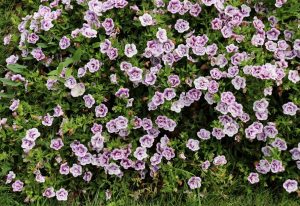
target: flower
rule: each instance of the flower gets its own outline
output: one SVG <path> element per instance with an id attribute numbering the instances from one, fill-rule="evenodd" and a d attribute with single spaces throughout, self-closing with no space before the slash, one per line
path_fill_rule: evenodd
<path id="1" fill-rule="evenodd" d="M 253 184 L 260 182 L 259 181 L 259 175 L 260 174 L 256 173 L 251 172 L 248 177 L 249 178 L 247 178 L 250 183 Z"/>
<path id="2" fill-rule="evenodd" d="M 92 58 L 85 66 L 85 68 L 89 70 L 91 73 L 94 73 L 98 71 L 102 65 L 102 61 L 101 63 L 99 60 Z"/>
<path id="3" fill-rule="evenodd" d="M 46 188 L 43 193 L 43 196 L 49 198 L 55 197 L 56 194 L 53 187 L 48 187 L 50 188 Z"/>
<path id="4" fill-rule="evenodd" d="M 6 59 L 6 61 L 7 65 L 12 64 L 16 64 L 19 58 L 17 55 L 12 55 Z"/>
<path id="5" fill-rule="evenodd" d="M 96 38 L 97 36 L 97 31 L 91 28 L 87 27 L 88 28 L 83 28 L 81 32 L 83 36 L 84 36 L 88 38 Z"/>
<path id="6" fill-rule="evenodd" d="M 33 49 L 31 53 L 32 55 L 37 61 L 41 61 L 41 60 L 45 59 L 45 56 L 41 48 L 35 48 L 37 49 Z"/>
<path id="7" fill-rule="evenodd" d="M 147 153 L 147 149 L 143 147 L 137 147 L 134 153 L 134 157 L 139 160 L 143 160 L 143 159 L 148 157 Z"/>
<path id="8" fill-rule="evenodd" d="M 199 177 L 194 176 L 192 177 L 188 180 L 188 184 L 191 190 L 192 189 L 196 189 L 201 187 L 201 178 Z"/>
<path id="9" fill-rule="evenodd" d="M 286 180 L 283 184 L 283 188 L 289 193 L 297 191 L 298 187 L 298 182 L 295 180 L 287 179 L 289 180 Z"/>
<path id="10" fill-rule="evenodd" d="M 136 45 L 134 44 L 126 44 L 125 47 L 125 55 L 130 58 L 137 54 L 137 52 Z"/>
<path id="11" fill-rule="evenodd" d="M 74 177 L 80 176 L 82 173 L 82 166 L 77 164 L 73 164 L 71 168 L 70 167 L 70 172 L 73 176 Z"/>
<path id="12" fill-rule="evenodd" d="M 55 117 L 51 116 L 48 112 L 47 115 L 43 117 L 42 124 L 45 126 L 52 126 L 54 118 Z"/>
<path id="13" fill-rule="evenodd" d="M 18 109 L 20 102 L 20 100 L 19 99 L 15 100 L 15 98 L 9 108 L 11 111 L 16 111 Z"/>
<path id="14" fill-rule="evenodd" d="M 83 83 L 77 83 L 71 90 L 71 96 L 74 97 L 78 97 L 83 95 L 85 91 L 85 87 Z"/>
<path id="15" fill-rule="evenodd" d="M 34 141 L 41 135 L 37 128 L 32 128 L 26 131 L 26 135 L 25 138 L 29 140 Z"/>
<path id="16" fill-rule="evenodd" d="M 213 161 L 213 164 L 217 166 L 223 165 L 227 164 L 227 161 L 225 156 L 223 155 L 218 155 L 220 156 L 216 156 Z"/>
<path id="17" fill-rule="evenodd" d="M 18 180 L 17 180 L 12 184 L 13 192 L 19 192 L 23 190 L 24 184 L 22 181 Z"/>
<path id="18" fill-rule="evenodd" d="M 68 175 L 70 170 L 69 171 L 69 167 L 67 163 L 64 163 L 60 165 L 60 171 L 59 169 L 60 174 L 67 175 Z"/>
<path id="19" fill-rule="evenodd" d="M 6 181 L 5 184 L 7 184 L 11 183 L 14 178 L 15 180 L 16 175 L 13 171 L 9 171 L 9 172 L 6 177 Z"/>
<path id="20" fill-rule="evenodd" d="M 186 147 L 193 151 L 198 151 L 200 149 L 199 145 L 199 141 L 198 140 L 190 139 L 189 139 L 186 145 Z"/>
<path id="21" fill-rule="evenodd" d="M 64 36 L 63 36 L 60 41 L 59 44 L 60 48 L 64 50 L 65 49 L 67 49 L 70 45 L 70 39 L 68 37 Z"/>
<path id="22" fill-rule="evenodd" d="M 287 115 L 293 116 L 297 114 L 296 113 L 299 109 L 293 102 L 289 102 L 287 103 L 282 106 L 283 110 L 283 113 Z"/>
<path id="23" fill-rule="evenodd" d="M 174 14 L 179 12 L 181 10 L 182 6 L 180 1 L 178 0 L 170 0 L 168 4 L 167 9 L 168 11 Z"/>
<path id="24" fill-rule="evenodd" d="M 55 192 L 56 197 L 58 201 L 67 201 L 68 197 L 68 191 L 63 188 L 60 188 L 59 190 Z"/>
<path id="25" fill-rule="evenodd" d="M 85 102 L 85 106 L 88 108 L 90 108 L 95 104 L 95 100 L 91 94 L 87 94 L 89 95 L 84 95 L 83 98 Z"/>
<path id="26" fill-rule="evenodd" d="M 55 138 L 57 139 L 52 139 L 51 141 L 50 148 L 54 149 L 55 150 L 60 150 L 64 145 L 64 144 L 61 138 Z"/>
<path id="27" fill-rule="evenodd" d="M 186 22 L 188 21 L 182 19 L 178 19 L 176 22 L 176 25 L 175 23 L 174 28 L 180 33 L 182 33 L 186 31 L 190 28 L 189 26 L 189 22 Z"/>
<path id="28" fill-rule="evenodd" d="M 10 43 L 12 36 L 13 35 L 9 34 L 5 36 L 4 35 L 3 41 L 3 45 L 8 45 Z"/>
<path id="29" fill-rule="evenodd" d="M 145 26 L 149 26 L 153 24 L 154 23 L 151 15 L 147 13 L 143 14 L 143 15 L 139 17 L 139 19 L 141 23 L 141 25 L 145 27 Z"/>

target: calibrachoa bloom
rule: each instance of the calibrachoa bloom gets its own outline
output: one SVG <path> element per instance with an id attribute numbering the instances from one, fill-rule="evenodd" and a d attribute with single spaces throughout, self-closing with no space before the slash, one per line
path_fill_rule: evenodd
<path id="1" fill-rule="evenodd" d="M 64 38 L 63 36 L 59 43 L 60 48 L 63 49 L 67 49 L 70 45 L 70 39 L 68 37 L 64 36 Z"/>
<path id="2" fill-rule="evenodd" d="M 139 18 L 140 21 L 142 26 L 149 26 L 153 24 L 154 23 L 153 20 L 152 16 L 150 14 L 146 13 L 141 16 Z"/>
<path id="3" fill-rule="evenodd" d="M 13 100 L 13 101 L 9 108 L 12 112 L 13 111 L 17 110 L 18 107 L 20 103 L 20 100 Z"/>
<path id="4" fill-rule="evenodd" d="M 56 195 L 56 194 L 53 187 L 48 187 L 50 188 L 45 189 L 43 193 L 43 196 L 49 198 L 55 197 Z"/>
<path id="5" fill-rule="evenodd" d="M 126 44 L 125 47 L 125 55 L 128 57 L 132 57 L 137 54 L 137 50 L 135 44 Z"/>
<path id="6" fill-rule="evenodd" d="M 21 192 L 24 186 L 24 183 L 22 181 L 18 180 L 16 180 L 12 185 L 13 191 L 16 192 Z"/>
<path id="7" fill-rule="evenodd" d="M 199 145 L 199 141 L 198 140 L 190 139 L 189 139 L 186 145 L 190 150 L 195 151 L 199 150 L 200 149 Z"/>
<path id="8" fill-rule="evenodd" d="M 7 65 L 11 64 L 15 64 L 18 60 L 20 58 L 16 55 L 12 55 L 6 59 L 6 61 Z"/>
<path id="9" fill-rule="evenodd" d="M 11 183 L 13 179 L 15 179 L 16 176 L 14 172 L 13 171 L 9 171 L 9 172 L 6 177 L 6 182 L 5 183 L 7 184 Z"/>
<path id="10" fill-rule="evenodd" d="M 56 197 L 58 201 L 67 201 L 68 197 L 68 191 L 63 188 L 59 189 L 59 190 L 55 192 Z"/>
<path id="11" fill-rule="evenodd" d="M 248 177 L 248 181 L 252 184 L 258 183 L 259 181 L 259 174 L 257 173 L 250 173 Z"/>
<path id="12" fill-rule="evenodd" d="M 216 156 L 213 161 L 213 164 L 217 166 L 221 165 L 225 165 L 227 162 L 226 157 L 223 155 L 218 155 L 220 156 Z"/>
<path id="13" fill-rule="evenodd" d="M 64 144 L 61 138 L 55 138 L 57 139 L 52 139 L 51 142 L 50 147 L 55 150 L 60 150 L 64 145 Z"/>
<path id="14" fill-rule="evenodd" d="M 201 186 L 201 179 L 200 177 L 196 177 L 195 176 L 191 177 L 188 181 L 188 184 L 191 189 L 193 189 L 200 188 Z"/>
<path id="15" fill-rule="evenodd" d="M 287 179 L 289 180 L 286 180 L 283 184 L 284 189 L 289 193 L 297 191 L 298 187 L 298 182 L 295 180 Z"/>
<path id="16" fill-rule="evenodd" d="M 73 164 L 73 165 L 70 169 L 70 173 L 75 177 L 80 176 L 82 173 L 82 166 L 77 164 Z"/>
<path id="17" fill-rule="evenodd" d="M 283 110 L 283 112 L 284 114 L 293 116 L 297 114 L 296 113 L 299 109 L 293 102 L 289 102 L 287 103 L 282 106 Z"/>

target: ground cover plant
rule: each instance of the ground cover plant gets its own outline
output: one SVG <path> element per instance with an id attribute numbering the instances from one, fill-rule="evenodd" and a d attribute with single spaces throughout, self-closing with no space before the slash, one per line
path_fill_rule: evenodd
<path id="1" fill-rule="evenodd" d="M 259 187 L 276 188 L 277 193 L 285 193 L 298 203 L 300 162 L 299 75 L 300 40 L 299 21 L 300 4 L 297 0 L 281 1 L 192 0 L 188 1 L 171 0 L 135 1 L 117 0 L 99 1 L 74 0 L 34 1 L 26 0 L 16 7 L 16 13 L 3 17 L 10 19 L 13 25 L 2 24 L 7 29 L 1 30 L 3 42 L 1 57 L 0 125 L 1 151 L 0 155 L 2 183 L 24 201 L 34 203 L 44 201 L 61 202 L 82 199 L 87 195 L 94 196 L 106 203 L 128 195 L 134 199 L 156 197 L 162 194 L 182 194 L 182 199 L 198 199 L 207 197 L 213 193 L 221 196 L 224 191 L 252 193 Z"/>

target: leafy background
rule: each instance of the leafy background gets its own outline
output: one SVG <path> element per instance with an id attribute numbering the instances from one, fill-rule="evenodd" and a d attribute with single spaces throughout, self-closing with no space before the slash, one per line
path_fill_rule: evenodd
<path id="1" fill-rule="evenodd" d="M 59 104 L 63 107 L 68 119 L 63 128 L 67 140 L 65 146 L 76 139 L 80 139 L 84 144 L 88 142 L 91 134 L 87 132 L 94 121 L 93 114 L 86 110 L 81 99 L 74 100 L 62 86 L 57 92 L 49 92 L 44 85 L 49 75 L 57 75 L 64 65 L 69 67 L 68 75 L 72 74 L 81 62 L 86 62 L 93 56 L 104 62 L 105 66 L 100 72 L 93 76 L 86 76 L 88 93 L 93 93 L 97 102 L 107 99 L 113 112 L 107 117 L 99 121 L 102 123 L 121 114 L 147 116 L 147 110 L 142 107 L 155 92 L 153 88 L 143 86 L 130 89 L 135 96 L 136 102 L 130 110 L 123 107 L 124 102 L 113 97 L 116 87 L 109 82 L 108 75 L 111 69 L 121 76 L 113 67 L 118 68 L 118 63 L 109 61 L 103 55 L 98 53 L 99 44 L 104 38 L 104 33 L 94 40 L 76 39 L 78 47 L 72 47 L 66 52 L 58 51 L 57 43 L 61 37 L 83 23 L 80 19 L 81 13 L 65 14 L 50 32 L 44 33 L 39 44 L 49 55 L 54 55 L 54 61 L 49 68 L 43 67 L 30 59 L 24 59 L 22 63 L 27 66 L 6 67 L 5 60 L 10 54 L 17 50 L 18 37 L 16 27 L 21 22 L 20 18 L 38 8 L 39 3 L 29 0 L 16 1 L 4 0 L 0 5 L 2 15 L 0 21 L 0 37 L 8 33 L 14 33 L 12 43 L 8 46 L 0 45 L 0 73 L 2 77 L 7 70 L 22 74 L 30 82 L 26 94 L 23 85 L 17 83 L 1 81 L 9 86 L 0 85 L 0 90 L 5 89 L 6 96 L 1 97 L 0 112 L 1 117 L 9 116 L 8 106 L 11 98 L 16 97 L 20 99 L 22 103 L 18 109 L 19 116 L 9 119 L 9 123 L 18 125 L 20 132 L 15 132 L 11 127 L 0 131 L 1 140 L 0 149 L 0 177 L 5 176 L 9 170 L 13 170 L 17 173 L 26 176 L 26 192 L 32 199 L 47 205 L 52 203 L 40 199 L 40 194 L 43 189 L 40 185 L 34 184 L 34 176 L 32 172 L 35 168 L 37 163 L 42 163 L 51 178 L 51 182 L 58 185 L 66 185 L 74 191 L 71 195 L 70 204 L 96 204 L 104 199 L 104 190 L 110 188 L 113 194 L 113 200 L 108 204 L 115 205 L 121 205 L 126 204 L 133 199 L 140 200 L 153 200 L 152 204 L 167 202 L 175 204 L 176 200 L 185 204 L 211 204 L 216 201 L 222 200 L 234 200 L 232 204 L 239 205 L 244 199 L 250 204 L 273 205 L 271 204 L 298 205 L 299 199 L 294 195 L 286 196 L 282 191 L 281 183 L 283 179 L 282 174 L 261 177 L 263 184 L 251 187 L 245 178 L 254 167 L 253 163 L 261 158 L 260 148 L 265 144 L 258 142 L 250 142 L 244 138 L 237 142 L 232 138 L 225 138 L 221 141 L 215 140 L 209 140 L 209 144 L 201 144 L 201 149 L 198 153 L 186 152 L 190 160 L 183 162 L 179 159 L 175 159 L 171 164 L 163 164 L 161 169 L 160 176 L 155 179 L 147 178 L 143 180 L 136 173 L 126 173 L 122 179 L 107 176 L 102 172 L 97 173 L 95 180 L 88 185 L 82 181 L 76 181 L 72 178 L 65 178 L 55 175 L 59 166 L 55 163 L 54 159 L 57 154 L 49 149 L 50 140 L 55 134 L 60 122 L 56 121 L 54 126 L 50 128 L 43 127 L 43 139 L 38 141 L 38 146 L 27 157 L 21 156 L 22 152 L 20 144 L 26 130 L 33 127 L 40 127 L 37 117 L 52 111 L 53 107 Z M 176 151 L 185 151 L 185 143 L 188 138 L 195 137 L 195 132 L 200 128 L 209 128 L 216 123 L 215 118 L 217 114 L 213 108 L 200 101 L 187 108 L 178 116 L 168 111 L 170 105 L 166 104 L 152 114 L 156 116 L 162 113 L 176 120 L 180 128 L 168 134 Z M 268 121 L 275 121 L 280 134 L 291 145 L 295 145 L 299 142 L 300 128 L 299 115 L 294 117 L 282 116 L 281 105 L 290 100 L 300 106 L 299 89 L 299 84 L 293 84 L 286 80 L 281 87 L 274 86 L 274 91 L 270 99 L 270 115 Z M 127 42 L 138 42 L 137 49 L 141 51 L 147 40 L 155 37 L 156 29 L 141 27 L 139 23 L 134 22 L 135 32 L 146 38 L 142 38 L 138 35 L 132 35 L 131 24 L 132 15 L 128 15 L 124 9 L 117 13 L 110 12 L 104 17 L 112 17 L 121 32 L 113 42 L 113 46 L 119 48 L 119 55 Z M 298 28 L 300 6 L 298 0 L 291 0 L 282 8 L 270 11 L 268 15 L 275 14 L 279 21 L 280 26 L 295 31 L 295 39 L 300 38 L 300 32 Z M 159 80 L 159 86 L 166 87 L 167 76 L 172 72 L 178 73 L 184 83 L 186 77 L 193 77 L 208 74 L 209 70 L 205 69 L 207 59 L 201 59 L 197 66 L 186 61 L 181 61 L 174 71 L 166 68 Z M 238 102 L 242 102 L 246 111 L 250 111 L 254 101 L 264 97 L 261 89 L 274 83 L 266 81 L 259 81 L 255 78 L 247 77 L 247 91 L 236 92 Z M 263 49 L 252 46 L 250 42 L 254 29 L 246 26 L 240 28 L 239 33 L 246 35 L 246 42 L 238 46 L 247 51 L 251 51 L 254 55 L 250 63 L 263 64 L 271 60 L 272 56 Z M 223 41 L 220 33 L 212 31 L 208 22 L 217 14 L 207 8 L 201 12 L 204 21 L 190 21 L 191 25 L 197 32 L 209 34 L 210 42 L 217 42 L 221 46 Z M 223 167 L 217 168 L 210 172 L 197 172 L 202 159 L 212 159 L 214 154 L 224 154 L 230 163 Z M 187 187 L 185 180 L 192 175 L 196 173 L 204 179 L 201 191 L 195 193 L 186 191 Z M 15 199 L 23 199 L 18 195 L 12 194 L 9 189 L 1 183 L 0 190 L 4 197 L 0 201 L 7 201 L 2 204 L 14 205 L 21 204 Z M 285 177 L 299 178 L 299 173 L 293 164 L 289 161 L 291 156 L 287 153 L 276 154 L 288 162 L 288 169 Z M 158 15 L 154 17 L 160 25 L 174 24 L 176 19 L 172 17 L 165 19 Z M 120 146 L 124 143 L 113 137 L 107 146 L 111 148 Z M 151 8 L 149 1 L 141 1 L 140 6 L 145 12 Z M 132 59 L 133 64 L 142 67 L 146 64 L 137 57 Z M 233 90 L 232 85 L 224 80 L 220 88 Z M 291 68 L 299 67 L 299 58 L 290 63 Z M 135 130 L 132 136 L 136 143 L 141 134 Z M 262 1 L 270 8 L 274 8 L 274 1 Z M 61 153 L 62 157 L 69 158 L 70 153 L 66 150 Z M 236 7 L 243 3 L 239 1 L 228 1 Z M 175 35 L 169 37 L 180 41 L 183 35 Z M 232 43 L 228 40 L 219 50 L 225 52 L 225 45 Z M 128 79 L 122 78 L 121 83 L 128 86 Z M 254 195 L 259 190 L 264 191 L 259 195 Z M 265 187 L 272 188 L 272 191 L 266 190 Z M 182 91 L 188 89 L 183 86 Z M 202 65 L 202 70 L 197 69 Z M 199 200 L 199 195 L 204 197 Z"/>

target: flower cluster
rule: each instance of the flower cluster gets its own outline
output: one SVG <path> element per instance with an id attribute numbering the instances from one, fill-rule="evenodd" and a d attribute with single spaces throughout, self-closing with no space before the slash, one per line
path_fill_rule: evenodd
<path id="1" fill-rule="evenodd" d="M 0 96 L 6 103 L 0 110 L 0 133 L 11 137 L 6 145 L 15 145 L 19 163 L 7 163 L 11 169 L 7 175 L 6 184 L 12 184 L 13 191 L 25 193 L 30 200 L 40 196 L 66 202 L 69 194 L 87 188 L 99 187 L 108 200 L 111 196 L 110 187 L 118 187 L 114 177 L 138 185 L 149 178 L 162 183 L 163 187 L 190 189 L 207 188 L 215 181 L 224 182 L 234 168 L 236 176 L 254 185 L 266 180 L 279 182 L 288 193 L 298 191 L 300 162 L 299 123 L 299 70 L 300 46 L 299 32 L 289 30 L 298 23 L 288 19 L 280 20 L 283 9 L 296 3 L 276 0 L 271 7 L 251 0 L 244 4 L 239 1 L 209 0 L 157 0 L 144 2 L 121 0 L 80 0 L 74 1 L 42 0 L 36 12 L 23 18 L 18 27 L 19 50 L 6 58 L 7 68 L 3 75 L 4 88 Z M 4 45 L 11 44 L 12 33 L 3 38 Z M 252 156 L 241 160 L 240 155 Z M 34 187 L 38 183 L 43 186 Z"/>

